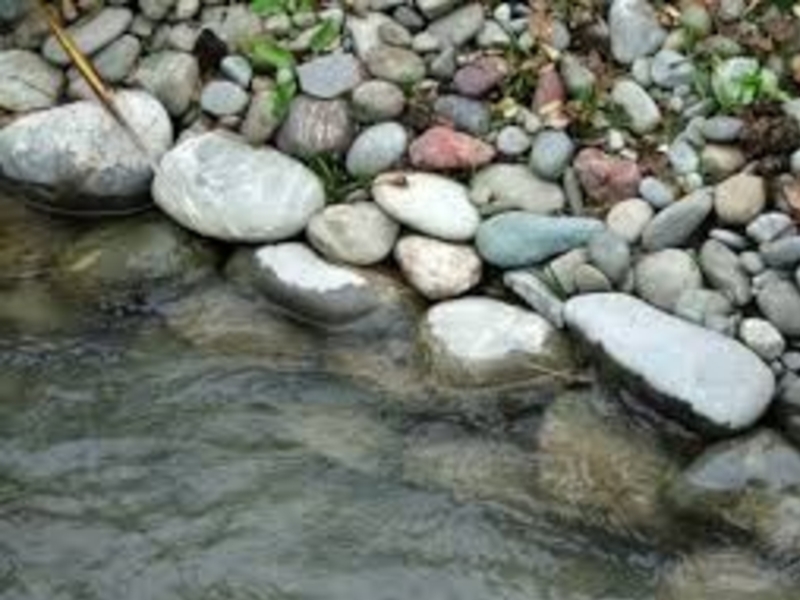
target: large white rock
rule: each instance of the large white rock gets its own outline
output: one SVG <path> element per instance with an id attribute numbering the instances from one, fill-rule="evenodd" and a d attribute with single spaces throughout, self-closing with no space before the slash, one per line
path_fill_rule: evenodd
<path id="1" fill-rule="evenodd" d="M 428 311 L 420 328 L 421 343 L 435 376 L 447 384 L 459 386 L 482 385 L 502 385 L 570 371 L 572 364 L 565 338 L 550 323 L 535 313 L 498 300 L 481 297 L 470 297 L 437 304 Z"/>
<path id="2" fill-rule="evenodd" d="M 23 116 L 0 131 L 0 174 L 9 179 L 53 192 L 52 208 L 57 210 L 98 211 L 129 208 L 131 203 L 141 203 L 147 192 L 152 176 L 150 163 L 121 127 L 96 101 L 82 101 Z M 122 91 L 115 96 L 119 109 L 147 145 L 153 158 L 159 159 L 172 144 L 172 126 L 167 112 L 155 98 L 142 91 Z M 126 201 L 113 202 L 102 198 L 131 198 Z"/>
<path id="3" fill-rule="evenodd" d="M 479 213 L 469 200 L 467 188 L 456 181 L 437 175 L 418 172 L 395 172 L 384 174 L 376 178 L 372 187 L 373 198 L 382 209 L 399 222 L 416 231 L 438 238 L 451 241 L 465 241 L 474 237 L 480 223 Z"/>
<path id="4" fill-rule="evenodd" d="M 315 174 L 298 161 L 270 148 L 255 149 L 244 143 L 221 133 L 212 132 L 189 138 L 165 155 L 153 186 L 153 199 L 169 215 L 187 228 L 209 237 L 236 242 L 273 242 L 291 237 L 303 230 L 313 214 L 322 208 L 325 202 L 323 186 Z"/>
<path id="5" fill-rule="evenodd" d="M 772 372 L 755 354 L 737 341 L 664 313 L 639 300 L 622 294 L 611 293 L 575 297 L 565 304 L 565 322 L 590 344 L 598 346 L 603 353 L 637 384 L 643 383 L 647 391 L 654 394 L 663 409 L 681 419 L 689 426 L 720 432 L 741 430 L 754 424 L 766 410 L 772 400 L 775 384 Z"/>

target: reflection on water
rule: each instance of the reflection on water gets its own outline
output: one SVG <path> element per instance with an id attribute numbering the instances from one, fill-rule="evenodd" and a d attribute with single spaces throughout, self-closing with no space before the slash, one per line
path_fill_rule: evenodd
<path id="1" fill-rule="evenodd" d="M 541 521 L 519 519 L 495 506 L 455 497 L 442 489 L 405 480 L 404 456 L 422 456 L 409 450 L 423 426 L 401 411 L 391 397 L 360 388 L 345 380 L 315 373 L 280 373 L 240 360 L 198 356 L 158 338 L 107 335 L 104 339 L 63 340 L 7 337 L 0 348 L 0 599 L 207 600 L 269 599 L 384 600 L 426 599 L 627 600 L 651 598 L 660 557 L 587 539 Z"/>

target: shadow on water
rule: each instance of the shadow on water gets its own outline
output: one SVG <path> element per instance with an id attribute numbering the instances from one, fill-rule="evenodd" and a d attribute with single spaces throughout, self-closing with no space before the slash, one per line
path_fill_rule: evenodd
<path id="1" fill-rule="evenodd" d="M 655 569 L 662 559 L 655 554 L 589 538 L 541 520 L 521 519 L 504 508 L 410 481 L 404 457 L 419 437 L 420 426 L 389 395 L 370 391 L 340 377 L 309 372 L 279 372 L 241 359 L 199 356 L 151 328 L 145 334 L 115 333 L 79 338 L 6 337 L 0 346 L 0 599 L 248 600 L 253 599 L 477 599 L 628 600 L 652 598 Z"/>

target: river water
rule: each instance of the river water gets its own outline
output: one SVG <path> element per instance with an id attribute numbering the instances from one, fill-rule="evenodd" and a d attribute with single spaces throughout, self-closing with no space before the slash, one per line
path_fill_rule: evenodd
<path id="1" fill-rule="evenodd" d="M 414 480 L 404 459 L 423 430 L 452 429 L 460 424 L 427 422 L 404 413 L 389 393 L 372 391 L 344 378 L 313 372 L 275 370 L 246 359 L 200 354 L 166 335 L 160 326 L 149 324 L 76 334 L 38 335 L 19 330 L 4 333 L 0 347 L 0 598 L 10 600 L 270 600 L 307 599 L 346 600 L 628 600 L 652 598 L 655 580 L 664 556 L 584 534 L 542 519 L 525 518 L 490 502 L 479 502 Z M 464 427 L 464 435 L 485 436 L 479 429 Z"/>

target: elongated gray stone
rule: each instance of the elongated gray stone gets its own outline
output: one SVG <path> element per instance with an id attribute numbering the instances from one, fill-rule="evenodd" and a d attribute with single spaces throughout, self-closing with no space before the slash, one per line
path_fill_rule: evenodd
<path id="1" fill-rule="evenodd" d="M 701 189 L 670 205 L 657 214 L 648 224 L 642 235 L 643 246 L 650 251 L 659 250 L 671 247 L 679 247 L 684 245 L 705 220 L 711 212 L 713 207 L 713 198 L 710 190 Z"/>
<path id="2" fill-rule="evenodd" d="M 656 406 L 691 427 L 716 433 L 739 431 L 753 425 L 767 409 L 772 400 L 775 388 L 774 376 L 758 356 L 737 341 L 689 323 L 660 311 L 637 299 L 621 294 L 612 293 L 576 297 L 567 302 L 564 315 L 567 325 L 590 344 L 595 346 L 627 376 L 628 383 L 639 391 L 645 391 L 656 400 Z"/>

